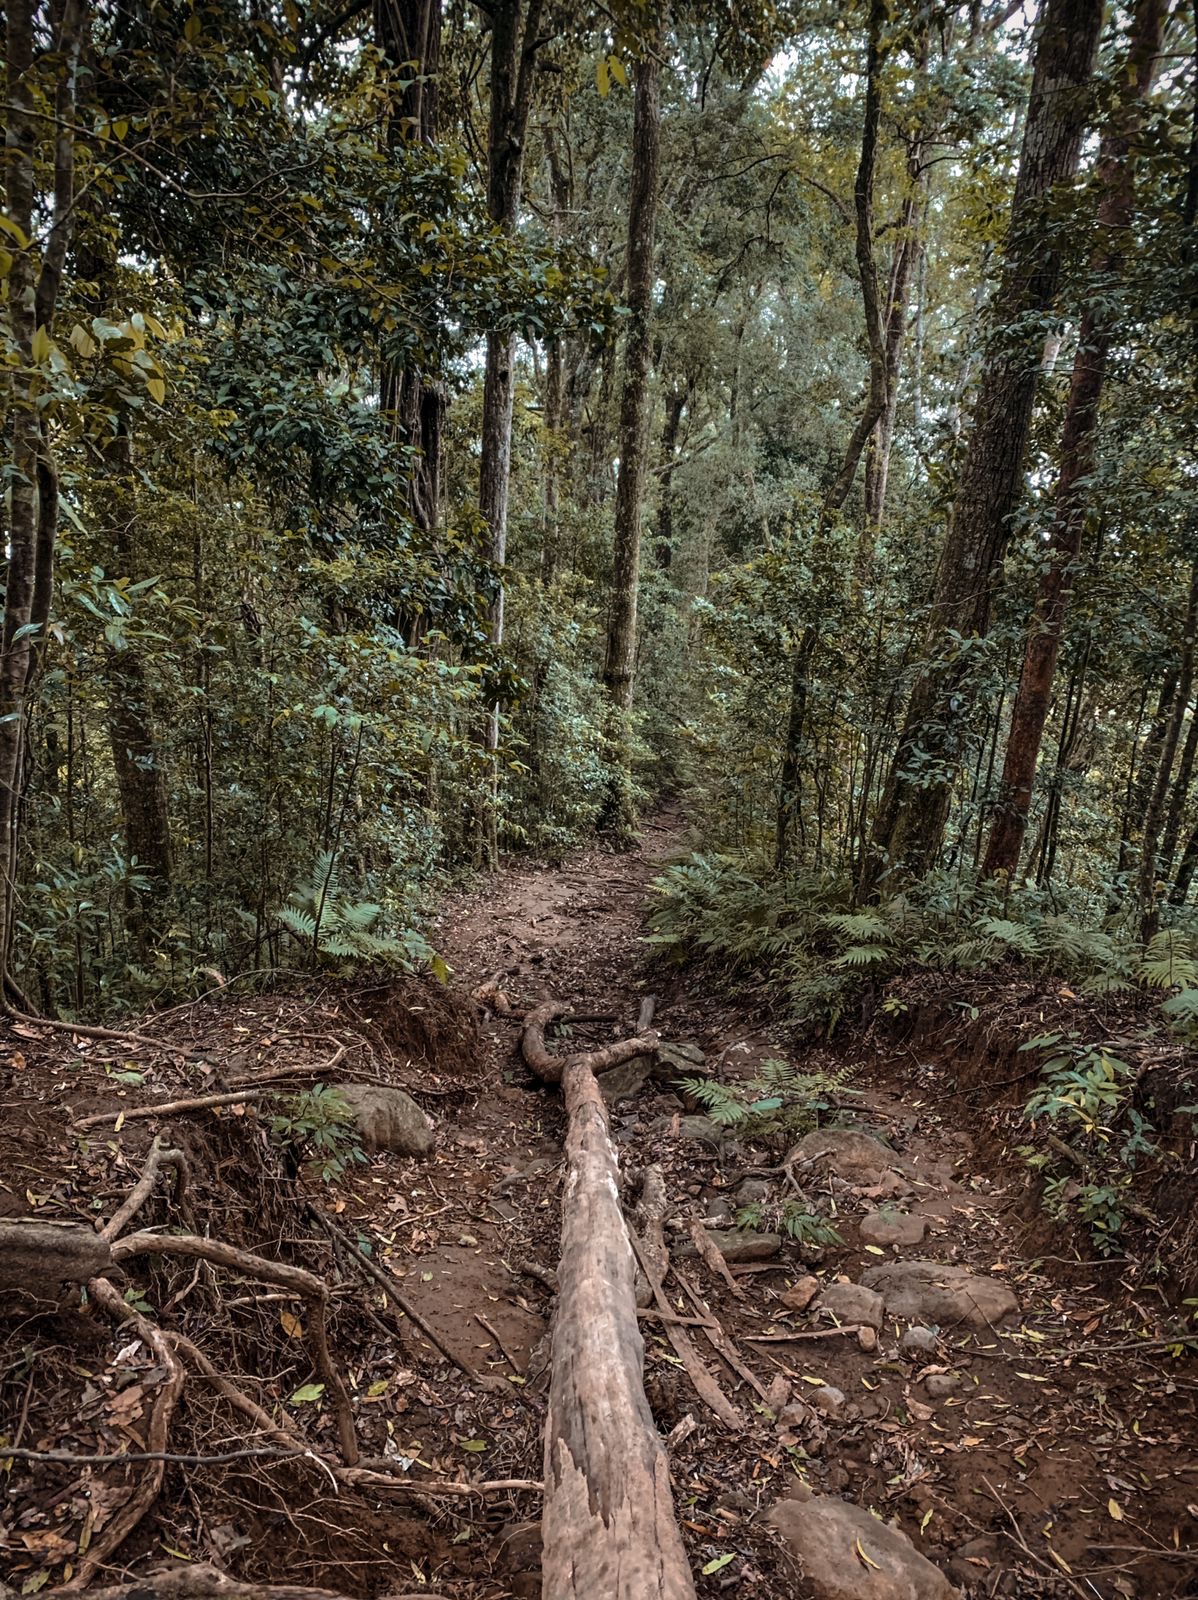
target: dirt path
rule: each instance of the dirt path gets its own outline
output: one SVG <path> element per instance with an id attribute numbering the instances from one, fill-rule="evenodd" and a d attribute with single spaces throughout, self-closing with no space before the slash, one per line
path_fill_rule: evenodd
<path id="1" fill-rule="evenodd" d="M 623 857 L 587 851 L 556 869 L 518 869 L 449 908 L 440 937 L 460 979 L 472 987 L 493 982 L 516 1011 L 549 995 L 572 1000 L 581 1013 L 609 1013 L 625 1031 L 644 992 L 661 995 L 658 1022 L 667 1037 L 695 1040 L 715 1072 L 744 1077 L 763 1059 L 786 1056 L 805 1068 L 850 1066 L 859 1098 L 845 1120 L 879 1138 L 894 1155 L 889 1177 L 819 1164 L 817 1182 L 844 1243 L 822 1251 L 787 1241 L 770 1261 L 733 1268 L 742 1299 L 694 1260 L 686 1269 L 718 1320 L 780 1407 L 777 1419 L 710 1348 L 708 1366 L 745 1417 L 744 1431 L 727 1432 L 703 1407 L 657 1325 L 646 1324 L 647 1386 L 661 1431 L 697 1426 L 671 1453 L 684 1520 L 703 1594 L 807 1595 L 790 1554 L 763 1514 L 800 1484 L 857 1502 L 896 1524 L 963 1589 L 978 1594 L 1162 1597 L 1198 1594 L 1198 1466 L 1193 1365 L 1125 1349 L 1161 1309 L 1129 1299 L 1107 1267 L 1081 1273 L 1064 1238 L 1057 1259 L 1024 1257 L 1023 1172 L 988 1170 L 942 1081 L 925 1062 L 915 1076 L 863 1046 L 804 1052 L 712 991 L 701 977 L 652 969 L 640 942 L 645 892 L 656 864 L 679 852 L 678 821 L 668 814 L 647 825 L 640 851 Z M 850 1338 L 752 1344 L 753 1339 L 829 1326 L 816 1310 L 790 1311 L 787 1290 L 813 1268 L 823 1284 L 852 1284 L 889 1261 L 952 1263 L 1010 1288 L 1019 1311 L 1001 1324 L 970 1326 L 919 1316 L 928 1349 L 901 1348 L 910 1319 L 885 1315 L 872 1351 Z M 695 1217 L 726 1225 L 742 1170 L 777 1157 L 730 1141 L 719 1149 L 686 1134 L 694 1126 L 676 1094 L 650 1086 L 615 1112 L 614 1129 L 626 1168 L 658 1163 L 666 1171 L 675 1225 Z M 558 1109 L 517 1064 L 513 1021 L 493 1013 L 484 1027 L 494 1067 L 548 1136 L 543 1161 L 556 1149 Z M 883 1220 L 923 1241 L 891 1245 L 876 1216 L 862 1238 L 861 1220 L 881 1207 Z M 537 1170 L 538 1204 L 551 1214 L 556 1169 Z M 760 1180 L 739 1198 L 763 1197 L 767 1214 L 782 1192 Z M 544 1262 L 553 1261 L 554 1218 L 549 1214 L 539 1246 Z M 869 1565 L 858 1563 L 862 1594 L 869 1592 Z M 674 1289 L 680 1311 L 695 1311 Z"/>
<path id="2" fill-rule="evenodd" d="M 667 812 L 648 823 L 636 852 L 581 851 L 556 867 L 515 866 L 446 905 L 438 938 L 460 990 L 479 995 L 480 1032 L 436 985 L 217 998 L 183 1009 L 168 1024 L 186 1060 L 30 1031 L 13 1032 L 1 1063 L 0 1214 L 88 1222 L 127 1195 L 157 1130 L 191 1157 L 191 1222 L 244 1246 L 325 1273 L 332 1290 L 332 1343 L 348 1379 L 363 1457 L 384 1458 L 401 1482 L 394 1493 L 334 1491 L 317 1466 L 261 1461 L 218 1464 L 247 1429 L 193 1373 L 172 1426 L 171 1448 L 203 1459 L 170 1467 L 154 1506 L 105 1572 L 163 1559 L 213 1560 L 250 1579 L 314 1584 L 365 1596 L 422 1587 L 452 1600 L 532 1600 L 539 1595 L 539 1494 L 518 1486 L 465 1497 L 436 1491 L 437 1483 L 539 1479 L 563 1135 L 559 1097 L 530 1078 L 519 1057 L 519 1013 L 550 995 L 575 1005 L 574 1048 L 630 1030 L 643 995 L 656 995 L 661 1033 L 702 1053 L 703 1072 L 729 1082 L 779 1058 L 841 1084 L 792 1182 L 745 1172 L 775 1165 L 785 1150 L 711 1130 L 667 1076 L 614 1107 L 613 1131 L 625 1172 L 661 1167 L 670 1201 L 665 1227 L 676 1269 L 666 1291 L 739 1423 L 727 1427 L 700 1400 L 658 1316 L 645 1316 L 646 1390 L 670 1451 L 680 1516 L 703 1600 L 730 1593 L 768 1600 L 936 1600 L 936 1589 L 894 1587 L 906 1551 L 921 1551 L 968 1594 L 1152 1600 L 1198 1595 L 1198 1470 L 1194 1364 L 1133 1346 L 1160 1317 L 1163 1302 L 1037 1229 L 1031 1255 L 1023 1171 L 972 1140 L 968 1109 L 934 1062 L 895 1061 L 868 1038 L 803 1049 L 695 970 L 656 965 L 642 940 L 647 888 L 658 866 L 682 850 L 680 820 Z M 80 1309 L 0 1326 L 0 1432 L 40 1451 L 103 1452 L 93 1466 L 14 1463 L 0 1497 L 0 1571 L 28 1594 L 61 1582 L 137 1479 L 108 1457 L 144 1445 L 144 1419 L 163 1378 L 144 1346 Z M 407 1087 L 434 1121 L 436 1149 L 424 1162 L 377 1154 L 330 1184 L 280 1160 L 268 1120 L 244 1109 L 125 1123 L 121 1109 L 306 1057 L 318 1067 L 340 1040 L 346 1077 Z M 263 1295 L 194 1273 L 186 1262 L 146 1267 L 128 1293 L 336 1460 L 336 1435 L 292 1312 Z M 749 1239 L 754 1258 L 717 1275 L 694 1255 L 689 1226 L 704 1220 L 726 1241 L 744 1204 L 760 1207 L 759 1234 L 800 1191 L 836 1225 L 839 1243 Z M 853 1288 L 879 1268 L 916 1259 L 983 1276 L 937 1315 L 902 1315 L 891 1283 L 881 1305 Z M 813 1491 L 834 1522 L 830 1578 L 811 1549 L 802 1564 L 774 1509 Z M 349 1256 L 356 1244 L 394 1276 L 424 1326 L 399 1313 Z M 863 1130 L 865 1163 L 827 1154 L 827 1127 Z M 908 1543 L 884 1546 L 871 1518 L 843 1542 L 854 1505 L 896 1525 Z M 175 1203 L 160 1192 L 139 1225 L 179 1227 Z M 99 1107 L 114 1120 L 81 1142 L 72 1120 Z M 839 1322 L 878 1322 L 862 1336 L 829 1332 Z"/>

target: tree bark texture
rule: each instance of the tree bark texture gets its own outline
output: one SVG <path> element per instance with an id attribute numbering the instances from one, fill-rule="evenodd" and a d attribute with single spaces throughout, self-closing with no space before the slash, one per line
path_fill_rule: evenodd
<path id="1" fill-rule="evenodd" d="M 634 690 L 642 517 L 646 471 L 651 324 L 660 141 L 659 60 L 649 53 L 636 67 L 636 75 L 628 249 L 628 322 L 620 419 L 620 458 L 615 512 L 613 586 L 603 683 L 614 706 L 624 713 L 631 709 Z"/>
<path id="2" fill-rule="evenodd" d="M 394 67 L 407 66 L 416 68 L 399 97 L 387 129 L 392 148 L 406 140 L 432 148 L 438 139 L 438 76 L 441 52 L 441 0 L 375 0 L 373 11 L 375 44 Z M 380 377 L 380 405 L 391 416 L 395 437 L 412 451 L 408 493 L 410 515 L 419 530 L 429 532 L 436 528 L 441 497 L 445 388 L 436 375 L 411 365 L 399 369 L 385 365 Z"/>
<path id="3" fill-rule="evenodd" d="M 8 455 L 10 470 L 8 549 L 0 639 L 0 981 L 8 983 L 20 831 L 19 805 L 25 757 L 25 716 L 28 693 L 43 647 L 52 594 L 58 507 L 57 474 L 39 408 L 41 378 L 34 356 L 35 334 L 51 330 L 74 219 L 74 112 L 78 66 L 85 21 L 81 0 L 65 0 L 54 12 L 55 125 L 51 222 L 39 266 L 35 263 L 35 156 L 38 138 L 33 86 L 35 0 L 13 0 L 6 8 L 5 48 L 6 92 L 4 171 L 6 214 L 25 242 L 12 235 L 5 239 L 13 259 L 7 282 L 7 298 L 13 356 Z"/>
<path id="4" fill-rule="evenodd" d="M 522 191 L 524 149 L 531 102 L 537 41 L 544 0 L 497 0 L 491 9 L 490 113 L 488 143 L 488 212 L 495 226 L 508 235 L 516 228 Z M 516 334 L 497 330 L 488 334 L 484 380 L 479 497 L 480 511 L 490 530 L 489 557 L 500 568 L 506 559 L 516 347 Z M 504 595 L 501 581 L 490 615 L 492 644 L 500 645 L 504 634 Z M 493 709 L 486 743 L 492 752 L 498 745 L 498 707 Z"/>
<path id="5" fill-rule="evenodd" d="M 544 1600 L 693 1600 L 695 1590 L 673 1508 L 668 1462 L 643 1389 L 643 1343 L 637 1322 L 634 1257 L 619 1198 L 617 1156 L 609 1136 L 607 1112 L 594 1075 L 584 1057 L 568 1061 L 561 1076 L 568 1122 L 558 1302 L 553 1337 L 551 1381 L 545 1437 L 542 1584 Z"/>
<path id="6" fill-rule="evenodd" d="M 1141 936 L 1146 943 L 1156 932 L 1159 925 L 1159 902 L 1156 891 L 1161 833 L 1165 818 L 1171 778 L 1182 726 L 1193 690 L 1195 674 L 1195 652 L 1198 639 L 1198 563 L 1197 559 L 1192 567 L 1183 632 L 1182 650 L 1177 692 L 1164 736 L 1160 758 L 1145 814 L 1137 886 L 1137 903 L 1141 921 Z"/>
<path id="7" fill-rule="evenodd" d="M 1125 96 L 1115 112 L 1116 124 L 1102 140 L 1096 174 L 1099 193 L 1097 216 L 1099 242 L 1092 268 L 1094 277 L 1093 298 L 1083 313 L 1063 426 L 1061 456 L 1047 566 L 1041 575 L 1010 724 L 998 804 L 982 869 L 983 876 L 1016 874 L 1030 805 L 1068 603 L 1074 583 L 1090 502 L 1087 485 L 1094 465 L 1097 421 L 1109 354 L 1118 326 L 1109 308 L 1111 287 L 1117 285 L 1134 211 L 1133 145 L 1140 107 L 1149 90 L 1161 42 L 1166 7 L 1163 0 L 1141 0 L 1136 9 L 1126 65 Z"/>
<path id="8" fill-rule="evenodd" d="M 1074 177 L 1089 113 L 1089 90 L 1104 13 L 1103 0 L 1045 0 L 1000 288 L 995 304 L 1001 322 L 983 364 L 976 407 L 926 632 L 923 665 L 914 685 L 875 828 L 871 877 L 885 870 L 916 878 L 932 865 L 940 849 L 955 777 L 969 744 L 973 651 L 961 651 L 959 641 L 984 637 L 989 627 L 992 591 L 1007 546 L 1011 517 L 1019 501 L 1043 337 L 1040 316 L 1054 304 L 1060 276 L 1063 242 L 1044 205 L 1054 189 Z"/>

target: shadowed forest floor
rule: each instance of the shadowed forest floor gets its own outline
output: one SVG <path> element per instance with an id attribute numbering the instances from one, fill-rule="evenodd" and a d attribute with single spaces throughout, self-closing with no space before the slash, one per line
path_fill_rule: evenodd
<path id="1" fill-rule="evenodd" d="M 534 1081 L 519 1058 L 520 1016 L 546 997 L 574 1004 L 573 1049 L 631 1031 L 642 997 L 654 994 L 662 1036 L 701 1048 L 708 1070 L 730 1080 L 777 1056 L 848 1076 L 843 1121 L 866 1130 L 894 1154 L 888 1172 L 839 1174 L 818 1162 L 802 1183 L 820 1190 L 843 1243 L 817 1248 L 784 1238 L 775 1252 L 715 1274 L 693 1253 L 687 1223 L 726 1226 L 748 1183 L 767 1211 L 786 1181 L 745 1175 L 779 1155 L 703 1129 L 671 1085 L 651 1081 L 613 1110 L 613 1132 L 625 1172 L 660 1166 L 668 1189 L 666 1235 L 678 1270 L 665 1289 L 742 1423 L 728 1428 L 703 1405 L 653 1313 L 644 1317 L 647 1395 L 669 1447 L 680 1516 L 702 1596 L 806 1597 L 810 1590 L 766 1513 L 803 1481 L 890 1518 L 967 1593 L 1148 1599 L 1198 1594 L 1195 1368 L 1143 1340 L 1166 1316 L 1165 1299 L 1078 1252 L 1071 1237 L 1046 1227 L 1022 1166 L 937 1061 L 869 1033 L 806 1048 L 769 1028 L 760 994 L 730 1001 L 694 969 L 663 968 L 641 941 L 648 880 L 682 848 L 683 824 L 668 810 L 646 823 L 638 850 L 620 856 L 588 849 L 553 867 L 518 865 L 446 905 L 436 939 L 468 1004 L 418 982 L 239 999 L 234 988 L 149 1025 L 171 1045 L 164 1053 L 21 1028 L 8 1041 L 0 1154 L 0 1216 L 107 1217 L 132 1185 L 157 1131 L 188 1154 L 189 1194 L 152 1200 L 137 1226 L 186 1225 L 323 1274 L 332 1286 L 330 1341 L 349 1382 L 363 1460 L 382 1460 L 402 1487 L 345 1486 L 300 1457 L 169 1464 L 156 1503 L 100 1576 L 174 1557 L 215 1560 L 240 1575 L 374 1594 L 425 1585 L 457 1600 L 539 1595 L 536 1490 L 447 1493 L 445 1483 L 539 1479 L 564 1123 L 557 1095 Z M 91 1312 L 65 1306 L 1 1324 L 0 1381 L 9 1447 L 91 1454 L 141 1449 L 163 1373 L 143 1344 Z M 290 1303 L 200 1263 L 139 1261 L 121 1286 L 132 1306 L 186 1335 L 258 1402 L 335 1460 L 334 1425 Z M 280 1151 L 254 1105 L 117 1122 L 137 1105 L 219 1088 L 233 1076 L 292 1067 L 308 1073 L 345 1046 L 330 1077 L 404 1085 L 435 1122 L 436 1150 L 425 1163 L 378 1154 L 328 1186 Z M 1005 1325 L 943 1326 L 923 1351 L 899 1345 L 908 1322 L 885 1318 L 875 1337 L 778 1338 L 831 1327 L 802 1304 L 804 1278 L 852 1284 L 890 1258 L 961 1264 L 1010 1287 L 1020 1309 Z M 64 1582 L 147 1469 L 15 1460 L 2 1483 L 0 1550 L 15 1587 L 25 1593 Z M 170 1451 L 210 1457 L 244 1444 L 247 1427 L 202 1377 L 191 1372 L 171 1425 Z M 858 1232 L 864 1214 L 909 1215 L 916 1245 L 869 1244 Z M 393 1275 L 424 1327 L 402 1314 L 354 1260 L 361 1249 Z M 71 1121 L 101 1110 L 113 1117 L 80 1138 Z"/>

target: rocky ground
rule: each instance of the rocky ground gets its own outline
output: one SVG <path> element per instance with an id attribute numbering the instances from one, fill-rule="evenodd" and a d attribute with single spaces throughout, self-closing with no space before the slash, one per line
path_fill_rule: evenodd
<path id="1" fill-rule="evenodd" d="M 110 1219 L 144 1167 L 155 1133 L 187 1156 L 189 1192 L 157 1188 L 128 1232 L 189 1229 L 318 1273 L 329 1285 L 330 1348 L 345 1378 L 362 1469 L 346 1469 L 330 1392 L 314 1368 L 304 1306 L 285 1290 L 203 1261 L 131 1254 L 116 1279 L 132 1312 L 199 1349 L 234 1388 L 334 1466 L 324 1469 L 297 1454 L 224 1460 L 256 1431 L 213 1378 L 191 1363 L 169 1426 L 173 1461 L 129 1536 L 97 1564 L 97 1580 L 167 1559 L 211 1560 L 245 1577 L 313 1583 L 364 1596 L 415 1587 L 464 1600 L 537 1596 L 540 1438 L 557 1242 L 562 1120 L 557 1094 L 534 1081 L 519 1057 L 520 1017 L 546 998 L 571 1001 L 576 1014 L 562 1043 L 576 1049 L 630 1032 L 646 995 L 673 1050 L 658 1069 L 633 1068 L 613 1093 L 613 1128 L 633 1207 L 638 1175 L 661 1172 L 672 1267 L 663 1302 L 645 1305 L 646 1389 L 669 1452 L 699 1592 L 810 1600 L 996 1594 L 1141 1600 L 1198 1594 L 1198 1430 L 1193 1359 L 1172 1355 L 1168 1299 L 1123 1264 L 1094 1262 L 1064 1234 L 1047 1243 L 1020 1165 L 1003 1157 L 938 1064 L 860 1037 L 804 1048 L 770 1026 L 761 1006 L 723 997 L 701 973 L 655 965 L 641 940 L 647 882 L 682 840 L 668 814 L 625 856 L 588 850 L 557 868 L 518 866 L 446 906 L 438 940 L 468 1007 L 421 984 L 244 998 L 231 990 L 145 1027 L 170 1049 L 29 1030 L 9 1037 L 0 1161 L 0 1218 Z M 146 1451 L 167 1375 L 149 1340 L 78 1299 L 0 1321 L 0 1421 L 9 1455 L 0 1510 L 0 1562 L 25 1594 L 74 1580 L 154 1469 L 106 1462 L 115 1451 Z M 325 1183 L 259 1101 L 138 1118 L 135 1110 L 285 1073 L 354 1084 L 374 1152 Z M 780 1057 L 835 1084 L 820 1125 L 793 1145 L 748 1140 L 711 1122 L 679 1077 L 749 1078 Z M 780 1222 L 798 1198 L 836 1234 L 794 1239 Z M 732 1225 L 751 1205 L 755 1227 Z"/>

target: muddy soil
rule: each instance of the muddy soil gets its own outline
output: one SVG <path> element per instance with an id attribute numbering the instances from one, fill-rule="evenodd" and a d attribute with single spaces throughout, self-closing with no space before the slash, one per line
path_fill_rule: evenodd
<path id="1" fill-rule="evenodd" d="M 0 1139 L 0 1214 L 108 1215 L 134 1180 L 156 1122 L 116 1123 L 122 1108 L 221 1076 L 232 1053 L 263 1066 L 348 1043 L 339 1073 L 407 1087 L 433 1121 L 438 1144 L 427 1162 L 379 1154 L 330 1183 L 285 1162 L 253 1109 L 171 1120 L 171 1138 L 190 1139 L 198 1178 L 191 1205 L 209 1231 L 313 1267 L 334 1284 L 333 1343 L 349 1379 L 364 1456 L 384 1457 L 407 1479 L 400 1493 L 333 1494 L 318 1472 L 295 1462 L 170 1466 L 154 1510 L 104 1568 L 104 1577 L 169 1556 L 215 1560 L 241 1576 L 318 1583 L 358 1596 L 422 1586 L 455 1600 L 502 1600 L 539 1595 L 535 1489 L 442 1496 L 437 1483 L 538 1479 L 564 1130 L 558 1098 L 528 1075 L 518 1055 L 520 1014 L 549 996 L 574 1003 L 571 1048 L 628 1033 L 649 993 L 664 1037 L 698 1046 L 711 1073 L 742 1078 L 767 1058 L 835 1073 L 845 1092 L 830 1120 L 865 1128 L 893 1157 L 889 1176 L 804 1171 L 800 1184 L 833 1219 L 840 1241 L 818 1246 L 785 1237 L 774 1255 L 730 1266 L 735 1288 L 687 1251 L 695 1219 L 722 1227 L 752 1194 L 771 1217 L 787 1194 L 787 1177 L 745 1174 L 778 1163 L 778 1149 L 703 1133 L 674 1083 L 651 1081 L 613 1110 L 613 1132 L 626 1170 L 660 1165 L 672 1200 L 666 1233 L 682 1273 L 666 1289 L 679 1313 L 714 1318 L 760 1386 L 756 1390 L 705 1341 L 702 1354 L 744 1424 L 729 1429 L 702 1405 L 655 1317 L 645 1316 L 646 1386 L 660 1430 L 670 1436 L 677 1502 L 701 1594 L 808 1600 L 813 1591 L 767 1514 L 805 1486 L 861 1504 L 897 1526 L 966 1593 L 1152 1600 L 1198 1594 L 1198 1373 L 1152 1341 L 1168 1309 L 1158 1295 L 1029 1224 L 1025 1175 L 977 1133 L 975 1116 L 930 1060 L 847 1037 L 833 1051 L 788 1039 L 763 1006 L 729 1000 L 704 974 L 655 963 L 642 939 L 648 882 L 686 843 L 676 816 L 651 819 L 635 852 L 582 851 L 553 869 L 519 864 L 447 904 L 436 939 L 470 1008 L 380 988 L 370 1003 L 341 989 L 247 1000 L 222 994 L 169 1025 L 195 1056 L 147 1063 L 134 1051 L 39 1035 L 8 1040 L 7 1107 Z M 144 1355 L 92 1313 L 66 1307 L 0 1326 L 0 1426 L 10 1440 L 41 1450 L 138 1449 L 155 1376 Z M 183 1263 L 141 1270 L 129 1286 L 166 1325 L 179 1325 L 268 1407 L 277 1405 L 334 1457 L 333 1424 L 322 1399 L 300 1400 L 312 1375 L 283 1308 L 243 1286 L 220 1293 Z M 873 1341 L 843 1334 L 791 1290 L 805 1278 L 852 1284 L 884 1262 L 918 1259 L 969 1267 L 1014 1291 L 1019 1312 L 1007 1322 L 933 1325 L 924 1350 L 900 1346 L 909 1322 L 886 1316 Z M 64 1581 L 105 1504 L 128 1494 L 134 1471 L 14 1461 L 0 1503 L 0 1568 L 26 1593 Z M 201 1383 L 189 1382 L 171 1448 L 210 1456 L 246 1430 Z M 423 1327 L 396 1312 L 351 1269 L 353 1247 L 368 1250 L 401 1284 Z M 916 1245 L 877 1244 L 877 1213 L 925 1237 Z M 100 1106 L 114 1117 L 82 1148 L 70 1120 Z M 334 1251 L 302 1208 L 314 1207 L 340 1234 Z M 139 1225 L 180 1224 L 160 1198 Z"/>

